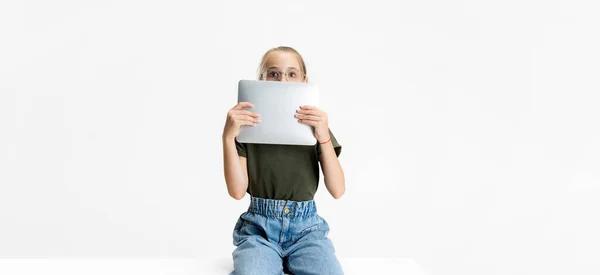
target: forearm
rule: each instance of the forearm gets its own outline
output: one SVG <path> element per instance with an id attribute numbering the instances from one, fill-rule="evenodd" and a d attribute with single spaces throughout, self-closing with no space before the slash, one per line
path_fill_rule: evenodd
<path id="1" fill-rule="evenodd" d="M 327 143 L 319 145 L 321 150 L 320 160 L 325 182 L 326 187 L 330 194 L 336 199 L 340 198 L 344 194 L 345 190 L 345 178 L 344 173 L 338 158 L 333 147 L 332 142 L 327 142 Z"/>
<path id="2" fill-rule="evenodd" d="M 247 189 L 248 183 L 247 171 L 242 166 L 242 164 L 238 155 L 234 138 L 227 138 L 223 137 L 223 147 L 224 169 L 224 174 L 228 192 L 230 196 L 236 199 L 241 199 L 245 194 Z"/>

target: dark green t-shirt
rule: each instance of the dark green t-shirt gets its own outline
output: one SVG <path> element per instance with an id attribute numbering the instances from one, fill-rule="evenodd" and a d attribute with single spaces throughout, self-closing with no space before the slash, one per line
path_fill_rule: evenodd
<path id="1" fill-rule="evenodd" d="M 290 145 L 240 143 L 236 140 L 236 144 L 238 155 L 247 158 L 248 178 L 248 186 L 247 193 L 254 197 L 270 199 L 300 201 L 312 200 L 317 189 L 319 181 L 319 158 L 321 151 L 319 143 L 312 146 Z M 330 129 L 329 132 L 336 156 L 340 155 L 342 147 L 337 141 Z"/>

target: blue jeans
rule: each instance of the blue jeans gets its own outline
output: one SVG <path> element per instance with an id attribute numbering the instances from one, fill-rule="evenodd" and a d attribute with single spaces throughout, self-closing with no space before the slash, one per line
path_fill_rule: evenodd
<path id="1" fill-rule="evenodd" d="M 234 271 L 229 275 L 281 275 L 285 272 L 297 275 L 314 275 L 321 274 L 334 275 L 343 274 L 342 268 L 336 256 L 332 242 L 327 236 L 329 232 L 329 227 L 326 221 L 317 214 L 314 200 L 297 202 L 299 201 L 275 200 L 251 197 L 251 202 L 247 212 L 241 214 L 234 228 L 233 235 L 233 243 L 236 247 L 232 254 L 234 263 Z"/>

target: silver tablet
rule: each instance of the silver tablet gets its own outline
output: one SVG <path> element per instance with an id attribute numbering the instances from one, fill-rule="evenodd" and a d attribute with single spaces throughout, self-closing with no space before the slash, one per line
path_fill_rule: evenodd
<path id="1" fill-rule="evenodd" d="M 244 108 L 260 115 L 261 122 L 254 126 L 242 126 L 236 141 L 243 143 L 280 144 L 295 145 L 315 145 L 317 141 L 313 133 L 312 126 L 300 123 L 294 116 L 301 105 L 307 105 L 318 106 L 318 86 L 314 83 L 306 83 L 248 80 L 240 80 L 238 84 L 238 102 L 249 102 L 253 104 L 255 108 Z"/>

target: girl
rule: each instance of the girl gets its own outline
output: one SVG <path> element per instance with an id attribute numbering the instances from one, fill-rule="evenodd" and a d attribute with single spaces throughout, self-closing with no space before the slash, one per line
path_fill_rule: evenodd
<path id="1" fill-rule="evenodd" d="M 329 128 L 327 114 L 315 106 L 300 106 L 295 115 L 299 122 L 312 126 L 314 134 L 318 142 L 313 146 L 278 145 L 270 144 L 242 144 L 235 139 L 239 133 L 241 125 L 253 126 L 260 122 L 260 115 L 242 108 L 254 106 L 248 102 L 240 102 L 229 110 L 223 134 L 224 171 L 227 188 L 230 196 L 238 200 L 242 199 L 247 192 L 251 195 L 249 210 L 241 214 L 234 228 L 233 235 L 233 243 L 236 247 L 232 254 L 234 263 L 233 275 L 259 274 L 259 275 L 292 273 L 297 275 L 308 274 L 343 274 L 332 243 L 327 236 L 329 229 L 328 223 L 316 213 L 316 206 L 313 198 L 318 186 L 319 178 L 319 161 L 321 166 L 327 191 L 336 199 L 340 198 L 345 190 L 345 181 L 344 174 L 338 159 L 342 148 Z M 289 47 L 279 47 L 267 51 L 263 56 L 258 73 L 258 80 L 279 81 L 308 82 L 304 60 L 297 51 Z"/>

